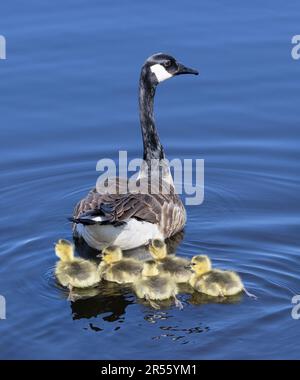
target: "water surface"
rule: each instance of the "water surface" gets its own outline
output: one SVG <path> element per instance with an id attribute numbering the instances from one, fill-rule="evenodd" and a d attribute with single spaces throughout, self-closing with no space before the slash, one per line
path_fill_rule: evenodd
<path id="1" fill-rule="evenodd" d="M 278 0 L 246 3 L 237 1 L 160 2 L 120 1 L 45 1 L 29 0 L 25 2 L 3 0 L 0 6 L 0 33 L 7 39 L 7 60 L 0 61 L 1 169 L 1 199 L 0 292 L 7 300 L 7 319 L 0 321 L 0 358 L 42 359 L 61 358 L 103 359 L 158 358 L 162 359 L 299 358 L 300 322 L 291 318 L 291 297 L 299 292 L 300 172 L 299 130 L 300 62 L 291 59 L 291 37 L 299 32 L 299 2 Z M 117 159 L 119 150 L 127 150 L 130 158 L 141 156 L 141 143 L 137 104 L 137 86 L 140 67 L 148 55 L 159 51 L 169 52 L 188 65 L 199 69 L 201 76 L 177 78 L 164 83 L 157 91 L 156 120 L 168 158 L 201 158 L 205 160 L 205 199 L 203 205 L 187 207 L 188 220 L 183 238 L 177 248 L 177 254 L 190 257 L 201 252 L 210 255 L 216 267 L 234 269 L 240 273 L 248 289 L 259 297 L 257 301 L 242 296 L 228 302 L 207 302 L 198 295 L 183 294 L 184 311 L 169 305 L 157 312 L 142 302 L 137 302 L 129 287 L 100 286 L 98 293 L 71 303 L 66 300 L 67 293 L 56 285 L 53 275 L 54 260 L 53 243 L 59 238 L 72 238 L 70 225 L 67 220 L 75 204 L 97 182 L 96 162 L 103 157 Z"/>

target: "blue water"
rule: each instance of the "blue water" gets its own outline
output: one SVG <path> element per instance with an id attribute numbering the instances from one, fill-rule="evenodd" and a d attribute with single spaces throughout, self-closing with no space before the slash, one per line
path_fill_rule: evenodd
<path id="1" fill-rule="evenodd" d="M 300 270 L 299 244 L 300 228 L 300 127 L 300 62 L 291 58 L 291 37 L 300 33 L 299 22 L 300 4 L 296 1 L 186 1 L 95 1 L 4 1 L 0 4 L 0 33 L 7 39 L 7 60 L 0 60 L 1 174 L 0 294 L 6 297 L 7 309 L 6 320 L 0 320 L 0 358 L 38 359 L 43 358 L 89 358 L 100 359 L 161 358 L 166 359 L 299 358 L 300 321 L 291 318 L 292 296 L 300 292 L 299 276 Z M 216 267 L 231 268 L 240 273 L 248 289 L 259 297 L 257 301 L 242 296 L 230 302 L 205 302 L 197 295 L 183 294 L 184 311 L 168 306 L 157 312 L 136 300 L 130 288 L 100 287 L 96 293 L 72 303 L 67 301 L 66 292 L 57 285 L 53 276 L 55 261 L 53 242 L 62 237 L 72 239 L 71 229 L 66 217 L 70 215 L 75 204 L 95 184 L 98 174 L 95 169 L 97 160 L 105 157 L 117 159 L 119 150 L 127 150 L 130 157 L 141 157 L 141 146 L 137 102 L 137 89 L 140 66 L 148 56 L 159 51 L 169 52 L 189 66 L 199 69 L 200 77 L 183 76 L 163 83 L 157 91 L 155 112 L 160 135 L 169 158 L 200 158 L 205 160 L 205 199 L 203 205 L 187 207 L 188 220 L 184 236 L 177 248 L 177 254 L 190 257 L 200 252 L 209 254 Z"/>

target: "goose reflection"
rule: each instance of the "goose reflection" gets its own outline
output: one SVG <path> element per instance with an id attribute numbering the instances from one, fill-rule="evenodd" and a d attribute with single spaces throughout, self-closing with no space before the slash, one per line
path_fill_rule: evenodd
<path id="1" fill-rule="evenodd" d="M 211 303 L 234 304 L 240 303 L 243 297 L 242 293 L 237 294 L 233 296 L 221 297 L 215 297 L 209 296 L 205 294 L 194 291 L 191 290 L 190 296 L 187 302 L 193 305 L 202 305 Z"/>
<path id="2" fill-rule="evenodd" d="M 131 289 L 127 286 L 122 288 L 117 284 L 109 282 L 102 282 L 97 288 L 91 289 L 90 297 L 87 299 L 88 294 L 82 295 L 82 299 L 77 293 L 77 299 L 70 303 L 73 319 L 76 320 L 84 318 L 88 319 L 100 316 L 105 322 L 115 322 L 124 318 L 127 306 L 134 304 L 134 299 L 131 295 Z"/>

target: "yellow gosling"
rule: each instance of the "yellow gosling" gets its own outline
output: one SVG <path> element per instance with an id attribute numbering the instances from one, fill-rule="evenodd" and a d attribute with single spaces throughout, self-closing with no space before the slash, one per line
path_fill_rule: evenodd
<path id="1" fill-rule="evenodd" d="M 191 276 L 191 272 L 188 268 L 189 260 L 183 258 L 177 257 L 174 255 L 168 255 L 167 251 L 167 247 L 164 241 L 158 239 L 154 239 L 149 241 L 149 250 L 152 257 L 157 263 L 159 267 L 160 272 L 164 272 L 169 274 L 176 283 L 188 283 Z"/>
<path id="2" fill-rule="evenodd" d="M 190 267 L 193 273 L 191 277 L 189 282 L 192 287 L 199 292 L 215 297 L 222 296 L 222 297 L 235 295 L 243 291 L 250 297 L 257 298 L 256 296 L 248 292 L 244 286 L 241 279 L 238 274 L 232 271 L 225 271 L 217 269 L 212 269 L 212 265 L 210 260 L 208 256 L 204 255 L 199 255 L 193 257 L 190 264 Z"/>
<path id="3" fill-rule="evenodd" d="M 143 267 L 143 263 L 137 260 L 129 258 L 123 258 L 123 254 L 121 249 L 117 246 L 110 246 L 103 250 L 101 254 L 97 256 L 102 258 L 102 261 L 99 265 L 99 271 L 102 278 L 108 281 L 119 283 L 117 284 L 131 283 L 135 281 L 140 277 Z"/>
<path id="4" fill-rule="evenodd" d="M 177 286 L 175 282 L 170 275 L 163 273 L 161 274 L 155 261 L 148 261 L 144 263 L 142 275 L 133 285 L 137 297 L 146 299 L 154 309 L 159 309 L 160 307 L 155 301 L 161 301 L 166 300 L 172 297 L 175 301 L 176 306 L 182 309 L 183 307 L 182 303 L 177 299 L 178 290 Z"/>
<path id="5" fill-rule="evenodd" d="M 100 281 L 100 277 L 97 265 L 91 261 L 85 260 L 81 258 L 74 257 L 74 247 L 72 243 L 68 240 L 60 239 L 55 245 L 55 251 L 56 255 L 60 260 L 56 264 L 55 270 L 55 274 L 59 283 L 63 286 L 69 288 L 69 295 L 68 299 L 72 301 L 74 300 L 73 293 L 72 294 L 73 287 L 80 288 L 86 288 L 91 287 L 95 285 Z"/>

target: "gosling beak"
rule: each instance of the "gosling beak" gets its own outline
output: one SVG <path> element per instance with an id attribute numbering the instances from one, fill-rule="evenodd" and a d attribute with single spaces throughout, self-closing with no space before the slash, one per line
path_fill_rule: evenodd
<path id="1" fill-rule="evenodd" d="M 180 63 L 178 63 L 178 69 L 176 73 L 173 75 L 190 74 L 198 75 L 200 73 L 196 70 L 191 68 L 189 68 Z"/>
<path id="2" fill-rule="evenodd" d="M 99 253 L 101 254 L 96 255 L 97 258 L 103 258 L 103 253 Z"/>
<path id="3" fill-rule="evenodd" d="M 188 270 L 192 271 L 192 266 L 190 263 L 188 266 L 187 264 L 184 268 Z"/>

